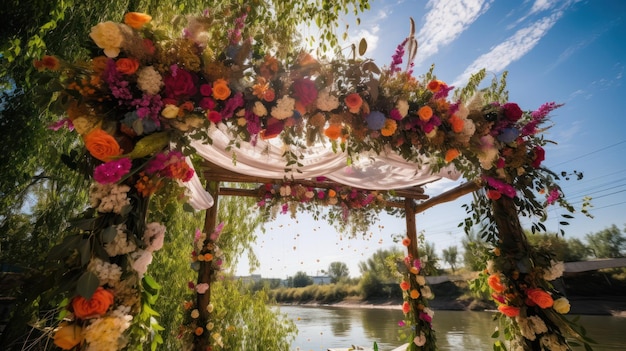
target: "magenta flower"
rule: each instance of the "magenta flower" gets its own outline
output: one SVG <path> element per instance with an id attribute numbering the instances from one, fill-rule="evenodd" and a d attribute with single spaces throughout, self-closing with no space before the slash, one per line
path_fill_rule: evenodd
<path id="1" fill-rule="evenodd" d="M 98 183 L 103 184 L 109 184 L 118 182 L 124 175 L 128 174 L 132 166 L 132 161 L 128 158 L 121 158 L 121 159 L 110 161 L 106 163 L 100 165 L 95 168 L 94 173 L 94 178 Z"/>
<path id="2" fill-rule="evenodd" d="M 547 203 L 550 205 L 554 204 L 560 197 L 560 192 L 557 190 L 559 189 L 551 189 L 547 198 Z"/>

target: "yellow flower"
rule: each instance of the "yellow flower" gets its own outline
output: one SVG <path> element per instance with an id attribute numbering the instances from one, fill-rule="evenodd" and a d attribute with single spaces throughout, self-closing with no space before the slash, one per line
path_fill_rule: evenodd
<path id="1" fill-rule="evenodd" d="M 117 24 L 111 21 L 103 22 L 91 28 L 90 36 L 97 46 L 104 50 L 104 54 L 108 57 L 114 58 L 118 56 L 120 52 L 120 48 L 123 41 L 122 34 Z"/>
<path id="2" fill-rule="evenodd" d="M 567 298 L 563 297 L 560 298 L 555 300 L 554 300 L 552 308 L 557 312 L 561 314 L 567 314 L 570 310 L 570 304 Z"/>
<path id="3" fill-rule="evenodd" d="M 166 104 L 165 108 L 162 110 L 161 115 L 166 118 L 171 119 L 176 118 L 178 115 L 179 109 L 176 105 L 170 104 Z"/>

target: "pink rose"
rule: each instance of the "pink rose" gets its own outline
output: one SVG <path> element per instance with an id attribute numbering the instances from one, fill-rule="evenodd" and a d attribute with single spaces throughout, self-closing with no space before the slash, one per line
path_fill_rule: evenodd
<path id="1" fill-rule="evenodd" d="M 163 80 L 165 85 L 165 94 L 167 98 L 179 99 L 191 96 L 196 94 L 197 90 L 196 83 L 197 77 L 189 72 L 183 69 L 176 69 L 175 71 L 165 76 Z"/>

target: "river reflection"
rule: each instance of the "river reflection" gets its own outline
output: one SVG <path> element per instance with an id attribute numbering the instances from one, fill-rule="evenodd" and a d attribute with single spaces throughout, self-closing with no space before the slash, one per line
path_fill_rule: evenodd
<path id="1" fill-rule="evenodd" d="M 375 340 L 382 351 L 388 351 L 405 343 L 399 340 L 397 322 L 402 319 L 402 312 L 397 310 L 366 308 L 283 306 L 279 309 L 295 322 L 299 330 L 299 334 L 292 344 L 292 350 L 303 351 L 325 351 L 329 348 L 344 348 L 354 345 L 372 347 Z M 436 311 L 433 326 L 437 332 L 438 346 L 440 350 L 458 350 L 479 351 L 492 349 L 493 340 L 490 336 L 494 330 L 495 324 L 492 320 L 492 313 L 482 312 Z M 626 349 L 626 318 L 602 316 L 582 316 L 581 321 L 586 328 L 589 336 L 597 340 L 599 344 L 593 345 L 594 351 L 613 351 Z M 575 348 L 576 351 L 584 348 Z"/>

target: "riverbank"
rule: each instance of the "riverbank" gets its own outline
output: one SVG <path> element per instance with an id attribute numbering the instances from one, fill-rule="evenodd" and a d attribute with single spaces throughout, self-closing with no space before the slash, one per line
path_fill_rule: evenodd
<path id="1" fill-rule="evenodd" d="M 613 316 L 626 318 L 626 290 L 623 284 L 613 283 L 609 289 L 593 276 L 589 274 L 573 277 L 568 277 L 564 281 L 571 306 L 570 314 L 579 315 L 594 315 Z M 496 305 L 491 301 L 487 301 L 476 298 L 468 294 L 467 282 L 447 282 L 430 286 L 436 298 L 430 301 L 430 307 L 436 310 L 469 311 L 481 311 L 496 310 Z M 327 303 L 312 301 L 300 303 L 294 303 L 290 305 L 330 306 L 341 307 L 387 309 L 400 309 L 403 302 L 401 298 L 384 299 L 386 298 L 365 300 L 357 296 L 349 296 L 339 301 Z"/>
<path id="2" fill-rule="evenodd" d="M 612 316 L 626 318 L 626 301 L 624 297 L 608 296 L 598 296 L 593 298 L 583 297 L 570 297 L 571 309 L 569 314 L 578 315 L 597 315 Z M 314 302 L 285 304 L 285 305 L 304 306 L 326 306 L 352 308 L 387 309 L 395 309 L 400 310 L 403 301 L 399 299 L 389 299 L 363 300 L 359 298 L 348 298 L 341 301 L 333 303 L 323 303 Z M 436 310 L 467 311 L 484 311 L 495 310 L 495 305 L 485 302 L 471 299 L 461 300 L 453 300 L 436 298 L 430 301 L 430 307 Z"/>

